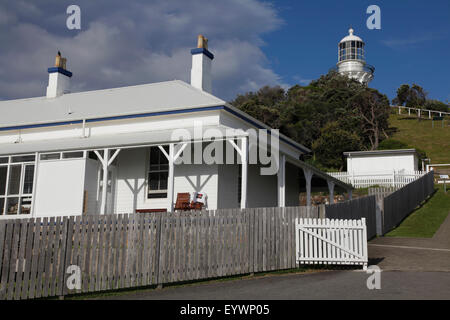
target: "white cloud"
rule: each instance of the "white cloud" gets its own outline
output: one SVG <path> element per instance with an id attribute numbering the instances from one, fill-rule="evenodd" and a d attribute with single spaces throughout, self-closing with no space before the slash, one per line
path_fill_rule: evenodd
<path id="1" fill-rule="evenodd" d="M 137 0 L 124 1 L 114 0 L 78 1 L 82 14 L 82 31 L 68 31 L 65 26 L 65 11 L 70 1 L 44 1 L 43 4 L 21 0 L 4 4 L 0 1 L 0 12 L 8 12 L 7 16 L 0 14 L 0 42 L 9 44 L 0 50 L 0 97 L 9 99 L 44 95 L 47 82 L 46 69 L 53 64 L 56 51 L 60 50 L 68 59 L 68 68 L 74 73 L 72 91 L 89 90 L 177 79 L 188 81 L 191 67 L 190 49 L 195 47 L 197 34 L 202 33 L 210 39 L 210 49 L 216 56 L 213 66 L 214 80 L 214 93 L 225 99 L 232 99 L 236 94 L 249 90 L 256 90 L 265 85 L 284 85 L 282 79 L 274 72 L 261 48 L 264 44 L 261 36 L 276 29 L 283 23 L 271 5 L 257 0 L 230 0 L 226 1 L 192 0 L 151 1 Z"/>

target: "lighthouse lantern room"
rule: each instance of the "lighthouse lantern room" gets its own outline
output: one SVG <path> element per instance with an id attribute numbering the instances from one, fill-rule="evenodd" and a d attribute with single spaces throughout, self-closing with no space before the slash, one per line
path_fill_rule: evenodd
<path id="1" fill-rule="evenodd" d="M 365 52 L 364 50 L 365 44 L 362 39 L 354 34 L 354 30 L 350 27 L 349 31 L 349 35 L 343 38 L 340 42 L 338 48 L 338 59 L 337 68 L 339 73 L 344 74 L 361 82 L 362 83 L 366 84 L 372 80 L 375 68 L 367 64 L 365 60 Z"/>

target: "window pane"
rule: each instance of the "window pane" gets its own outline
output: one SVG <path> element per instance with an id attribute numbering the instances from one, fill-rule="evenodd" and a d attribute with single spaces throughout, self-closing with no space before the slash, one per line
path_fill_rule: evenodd
<path id="1" fill-rule="evenodd" d="M 7 201 L 6 214 L 11 215 L 17 214 L 18 212 L 18 202 L 19 198 L 8 198 Z"/>
<path id="2" fill-rule="evenodd" d="M 0 159 L 0 164 L 3 164 L 8 163 L 8 158 L 7 157 L 3 157 L 1 158 Z"/>
<path id="3" fill-rule="evenodd" d="M 30 155 L 26 156 L 22 156 L 12 157 L 12 161 L 13 163 L 22 162 L 34 162 L 35 160 L 35 156 L 33 155 Z"/>
<path id="4" fill-rule="evenodd" d="M 159 190 L 167 190 L 168 182 L 168 172 L 161 172 L 159 175 L 160 182 L 159 183 Z"/>
<path id="5" fill-rule="evenodd" d="M 159 153 L 160 151 L 158 147 L 152 147 L 150 153 L 150 164 L 152 165 L 159 164 Z"/>
<path id="6" fill-rule="evenodd" d="M 42 154 L 40 157 L 41 160 L 59 160 L 60 158 L 60 153 L 53 153 L 51 154 Z"/>
<path id="7" fill-rule="evenodd" d="M 11 195 L 15 195 L 19 194 L 20 188 L 20 184 L 21 170 L 22 166 L 20 165 L 15 165 L 10 167 L 9 185 L 8 194 Z"/>
<path id="8" fill-rule="evenodd" d="M 159 184 L 159 174 L 157 173 L 150 173 L 149 176 L 149 190 L 158 190 Z"/>
<path id="9" fill-rule="evenodd" d="M 34 170 L 34 165 L 27 165 L 25 168 L 25 173 L 23 190 L 23 194 L 32 194 L 33 190 Z"/>
<path id="10" fill-rule="evenodd" d="M 83 158 L 83 153 L 82 151 L 80 152 L 71 152 L 63 153 L 63 157 L 61 158 L 66 159 L 79 158 Z"/>
<path id="11" fill-rule="evenodd" d="M 0 167 L 0 195 L 5 195 L 6 189 L 7 170 L 7 167 Z"/>
<path id="12" fill-rule="evenodd" d="M 32 200 L 31 202 L 31 197 L 24 197 L 26 198 L 21 198 L 21 202 L 20 206 L 21 206 L 20 214 L 30 214 L 31 212 L 31 206 Z"/>
<path id="13" fill-rule="evenodd" d="M 0 198 L 0 215 L 3 215 L 4 213 L 4 206 L 5 200 L 4 198 Z"/>

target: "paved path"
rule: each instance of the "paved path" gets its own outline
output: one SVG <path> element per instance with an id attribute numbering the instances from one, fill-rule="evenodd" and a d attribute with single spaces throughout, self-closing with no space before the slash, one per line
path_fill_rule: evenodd
<path id="1" fill-rule="evenodd" d="M 133 293 L 101 297 L 101 299 L 134 300 L 280 300 L 319 299 L 450 299 L 450 273 L 442 272 L 400 272 L 390 271 L 381 273 L 381 290 L 369 290 L 366 285 L 369 275 L 361 271 L 325 271 L 316 273 L 280 275 L 229 281 L 190 285 L 181 287 L 170 287 L 159 290 L 144 290 Z"/>
<path id="2" fill-rule="evenodd" d="M 450 272 L 450 214 L 446 219 L 434 236 L 431 238 L 410 238 L 382 237 L 372 240 L 369 244 L 369 256 L 372 264 L 376 264 L 384 270 L 399 270 L 422 271 L 443 271 Z"/>

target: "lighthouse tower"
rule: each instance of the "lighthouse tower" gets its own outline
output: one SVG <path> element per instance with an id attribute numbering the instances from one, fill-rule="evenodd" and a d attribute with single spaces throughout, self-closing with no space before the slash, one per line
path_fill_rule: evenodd
<path id="1" fill-rule="evenodd" d="M 345 37 L 340 41 L 338 49 L 338 58 L 337 69 L 339 73 L 344 74 L 351 78 L 355 79 L 364 84 L 366 84 L 373 79 L 375 68 L 365 63 L 365 55 L 364 48 L 365 44 L 362 39 L 354 34 L 354 30 L 350 27 L 349 31 L 349 35 Z"/>

